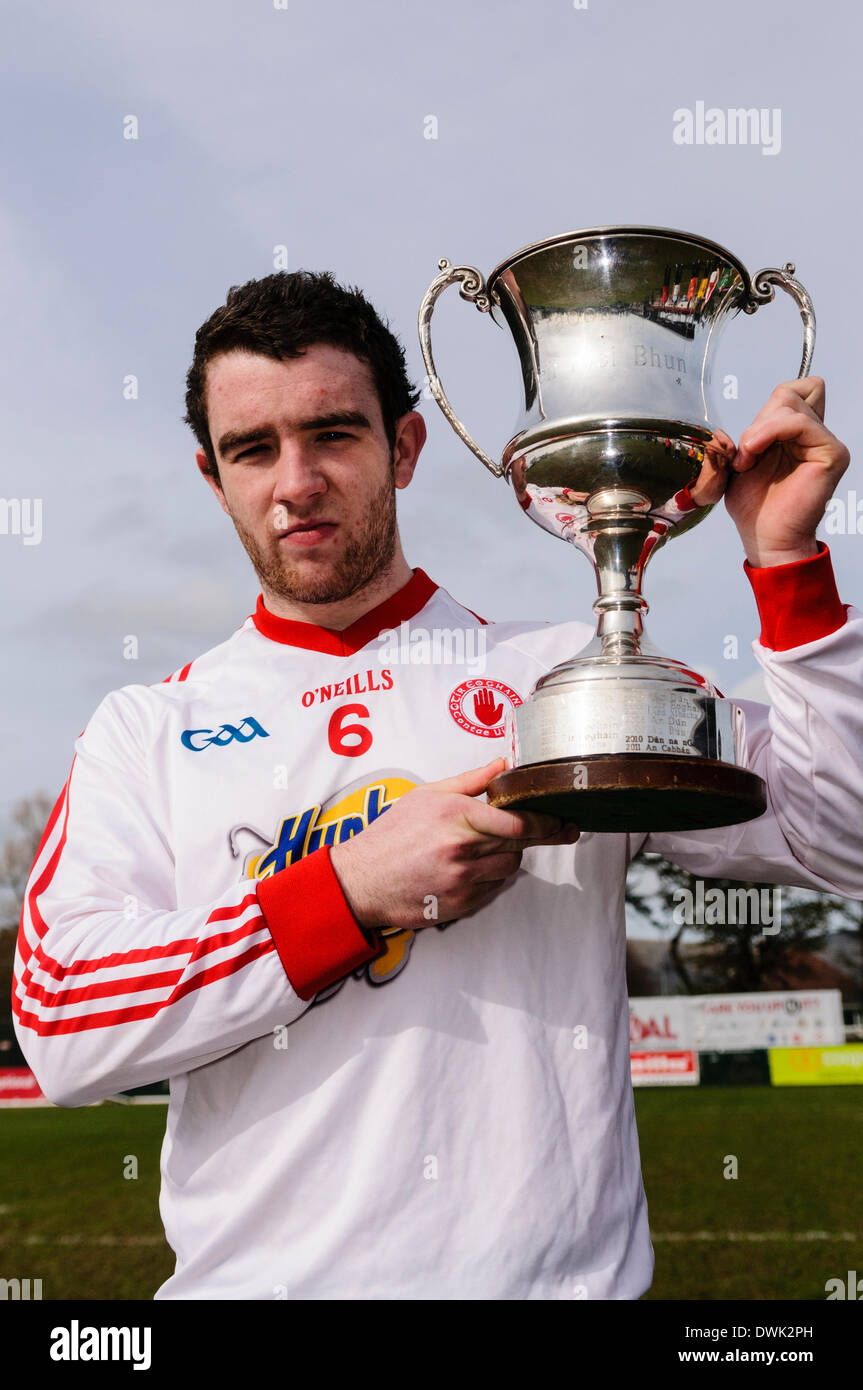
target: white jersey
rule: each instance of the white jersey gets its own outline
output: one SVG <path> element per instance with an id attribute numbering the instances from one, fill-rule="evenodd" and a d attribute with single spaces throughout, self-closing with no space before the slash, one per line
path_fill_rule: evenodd
<path id="1" fill-rule="evenodd" d="M 624 901 L 627 862 L 644 845 L 699 875 L 796 884 L 863 899 L 863 613 L 839 605 L 826 551 L 811 561 L 755 573 L 764 623 L 785 651 L 754 643 L 774 708 L 745 703 L 748 764 L 768 781 L 769 810 L 755 823 L 691 834 L 583 834 L 575 845 L 529 849 L 518 872 L 486 907 L 449 926 L 387 933 L 380 951 L 355 924 L 330 863 L 329 846 L 360 830 L 410 787 L 487 763 L 502 746 L 506 710 L 527 698 L 537 678 L 589 640 L 586 624 L 484 624 L 419 571 L 401 592 L 341 634 L 279 618 L 259 607 L 229 639 L 156 686 L 130 685 L 107 695 L 86 727 L 31 872 L 21 926 L 14 992 L 18 1040 L 47 1097 L 71 1107 L 167 1077 L 171 1083 L 159 1208 L 177 1265 L 157 1299 L 637 1299 L 650 1286 L 653 1263 L 630 1080 Z M 427 892 L 432 913 L 436 866 L 429 862 Z"/>

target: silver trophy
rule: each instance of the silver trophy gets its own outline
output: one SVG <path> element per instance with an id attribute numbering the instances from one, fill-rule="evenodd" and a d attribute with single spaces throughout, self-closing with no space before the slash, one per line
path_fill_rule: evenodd
<path id="1" fill-rule="evenodd" d="M 455 431 L 492 473 L 511 482 L 520 507 L 543 528 L 586 553 L 597 575 L 597 633 L 586 647 L 538 681 L 528 700 L 511 713 L 506 731 L 508 768 L 491 782 L 487 799 L 496 806 L 547 811 L 594 831 L 686 830 L 739 823 L 760 815 L 767 805 L 764 781 L 742 765 L 745 713 L 684 662 L 665 657 L 644 638 L 643 572 L 648 559 L 669 539 L 703 520 L 724 490 L 735 445 L 719 426 L 711 386 L 711 362 L 721 328 L 740 310 L 751 314 L 781 287 L 796 300 L 803 322 L 804 347 L 799 376 L 809 375 L 816 323 L 809 294 L 794 277 L 794 265 L 760 270 L 752 280 L 741 262 L 724 248 L 701 237 L 658 227 L 610 227 L 568 233 L 527 246 L 497 266 L 485 281 L 476 267 L 441 262 L 419 310 L 419 331 L 431 391 Z M 474 442 L 447 400 L 435 368 L 429 326 L 439 294 L 456 283 L 462 297 L 510 326 L 523 373 L 524 407 L 499 463 Z"/>

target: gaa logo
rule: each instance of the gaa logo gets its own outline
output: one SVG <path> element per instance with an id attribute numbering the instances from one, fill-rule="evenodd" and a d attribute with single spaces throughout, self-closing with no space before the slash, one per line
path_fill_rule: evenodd
<path id="1" fill-rule="evenodd" d="M 506 717 L 510 710 L 522 704 L 522 698 L 508 685 L 492 679 L 479 678 L 463 682 L 452 693 L 449 699 L 449 710 L 456 723 L 466 731 L 480 737 L 493 738 L 504 737 Z"/>
<path id="2" fill-rule="evenodd" d="M 181 734 L 181 744 L 191 751 L 203 751 L 205 747 L 216 746 L 222 747 L 233 742 L 246 743 L 258 736 L 265 738 L 271 736 L 254 717 L 246 716 L 239 726 L 224 724 L 215 732 L 211 729 L 186 729 Z M 199 738 L 198 742 L 192 741 Z"/>

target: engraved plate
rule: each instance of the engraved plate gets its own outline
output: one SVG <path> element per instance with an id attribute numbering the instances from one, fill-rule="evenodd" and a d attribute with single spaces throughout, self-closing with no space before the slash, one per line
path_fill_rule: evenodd
<path id="1" fill-rule="evenodd" d="M 518 765 L 569 757 L 627 753 L 723 758 L 734 760 L 733 712 L 738 708 L 698 691 L 634 682 L 604 681 L 527 702 L 515 712 Z"/>

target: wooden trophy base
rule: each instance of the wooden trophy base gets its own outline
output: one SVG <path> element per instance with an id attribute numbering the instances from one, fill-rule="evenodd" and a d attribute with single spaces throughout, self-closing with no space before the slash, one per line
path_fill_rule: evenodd
<path id="1" fill-rule="evenodd" d="M 580 759 L 570 758 L 517 767 L 498 774 L 488 786 L 487 801 L 494 807 L 555 815 L 587 831 L 619 833 L 631 831 L 686 831 L 733 825 L 759 817 L 766 808 L 766 785 L 758 775 L 747 769 L 708 759 L 669 755 L 633 754 L 599 754 Z"/>

